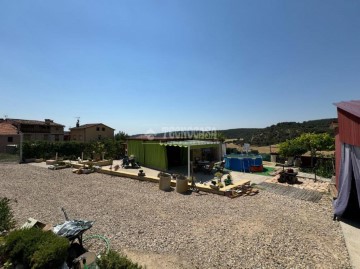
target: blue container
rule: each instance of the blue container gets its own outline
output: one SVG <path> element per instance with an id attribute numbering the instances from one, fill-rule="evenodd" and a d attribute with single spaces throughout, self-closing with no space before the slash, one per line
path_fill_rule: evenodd
<path id="1" fill-rule="evenodd" d="M 230 170 L 237 171 L 246 172 L 250 172 L 250 167 L 253 166 L 258 166 L 262 165 L 262 157 L 259 155 L 256 156 L 254 155 L 236 154 L 233 154 L 225 156 L 225 168 Z"/>
<path id="2" fill-rule="evenodd" d="M 230 165 L 230 158 L 226 157 L 225 158 L 225 167 L 224 165 L 225 169 L 227 169 L 231 170 Z"/>
<path id="3" fill-rule="evenodd" d="M 230 160 L 230 164 L 231 170 L 236 171 L 241 171 L 241 159 L 237 158 L 231 158 Z"/>
<path id="4" fill-rule="evenodd" d="M 248 172 L 250 171 L 251 159 L 252 158 L 244 158 L 243 161 L 244 161 L 243 170 L 244 172 Z"/>
<path id="5" fill-rule="evenodd" d="M 257 157 L 255 160 L 255 164 L 253 165 L 257 166 L 261 166 L 262 164 L 262 157 Z"/>

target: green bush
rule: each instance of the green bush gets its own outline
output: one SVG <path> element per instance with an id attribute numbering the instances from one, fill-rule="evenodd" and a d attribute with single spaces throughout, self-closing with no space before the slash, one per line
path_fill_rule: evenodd
<path id="1" fill-rule="evenodd" d="M 13 218 L 13 214 L 9 202 L 10 204 L 10 200 L 7 198 L 1 198 L 0 201 L 0 234 L 5 231 L 9 231 L 10 229 L 14 228 L 15 224 L 15 222 Z"/>
<path id="2" fill-rule="evenodd" d="M 265 161 L 266 161 L 270 162 L 271 160 L 271 155 L 266 153 L 261 153 L 263 154 L 259 154 L 262 156 L 262 160 Z"/>
<path id="3" fill-rule="evenodd" d="M 334 174 L 335 173 L 334 168 L 333 159 L 318 159 L 316 162 L 315 167 L 313 168 L 301 168 L 301 172 L 310 173 L 316 173 L 316 175 L 322 177 L 327 178 L 331 178 Z"/>
<path id="4" fill-rule="evenodd" d="M 117 159 L 125 154 L 125 146 L 121 141 L 117 141 L 112 139 L 105 139 L 98 141 L 85 142 L 73 141 L 60 141 L 56 142 L 42 141 L 23 141 L 23 159 L 34 158 L 43 158 L 45 159 L 54 158 L 57 152 L 59 157 L 63 157 L 73 159 L 73 160 L 80 156 L 84 153 L 84 159 L 90 158 L 93 154 L 93 152 L 100 154 L 105 151 L 105 158 Z"/>
<path id="5" fill-rule="evenodd" d="M 97 265 L 98 265 L 100 269 L 140 269 L 143 267 L 135 263 L 134 263 L 130 260 L 124 255 L 122 255 L 113 250 L 110 250 L 106 255 L 100 256 L 102 257 L 97 260 Z"/>
<path id="6" fill-rule="evenodd" d="M 63 264 L 67 257 L 67 251 L 69 246 L 69 242 L 66 238 L 60 237 L 49 231 L 44 231 L 35 228 L 16 230 L 8 234 L 5 238 L 5 243 L 3 247 L 3 251 L 5 258 L 13 263 L 20 263 L 24 265 L 24 268 L 39 269 L 51 269 L 60 267 Z"/>

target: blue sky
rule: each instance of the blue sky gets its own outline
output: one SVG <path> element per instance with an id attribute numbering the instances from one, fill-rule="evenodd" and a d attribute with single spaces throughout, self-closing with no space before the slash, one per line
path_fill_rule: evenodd
<path id="1" fill-rule="evenodd" d="M 185 0 L 71 1 L 0 1 L 0 117 L 20 118 L 41 120 L 48 118 L 65 125 L 65 129 L 75 126 L 77 116 L 82 124 L 100 122 L 130 134 L 162 131 L 167 128 L 211 128 L 220 129 L 256 127 L 264 127 L 284 121 L 300 121 L 336 117 L 334 102 L 360 99 L 360 1 L 354 0 L 339 1 L 325 0 L 282 1 L 262 0 Z"/>

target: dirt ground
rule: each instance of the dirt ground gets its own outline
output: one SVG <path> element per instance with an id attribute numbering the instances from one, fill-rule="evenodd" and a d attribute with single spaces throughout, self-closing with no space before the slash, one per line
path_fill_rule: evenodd
<path id="1" fill-rule="evenodd" d="M 350 268 L 349 258 L 339 223 L 332 221 L 331 197 L 325 196 L 317 203 L 304 201 L 262 190 L 255 196 L 241 197 L 233 199 L 223 196 L 201 192 L 197 193 L 180 194 L 173 190 L 168 192 L 160 191 L 158 184 L 97 173 L 82 175 L 72 173 L 71 169 L 55 170 L 24 164 L 0 164 L 0 197 L 7 197 L 11 199 L 15 218 L 20 227 L 30 216 L 45 223 L 57 224 L 65 221 L 61 207 L 65 208 L 70 218 L 89 220 L 95 220 L 95 224 L 87 234 L 103 235 L 109 239 L 113 250 L 125 252 L 132 260 L 146 266 L 149 269 L 157 268 L 176 269 L 204 268 L 208 269 L 253 268 Z"/>

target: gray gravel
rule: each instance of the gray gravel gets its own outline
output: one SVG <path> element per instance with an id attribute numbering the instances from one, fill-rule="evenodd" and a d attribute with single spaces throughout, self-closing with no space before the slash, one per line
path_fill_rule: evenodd
<path id="1" fill-rule="evenodd" d="M 71 173 L 71 169 L 59 170 L 54 171 L 25 164 L 0 164 L 0 197 L 7 197 L 17 202 L 12 203 L 15 216 L 20 227 L 29 216 L 51 224 L 61 223 L 65 219 L 60 209 L 64 207 L 71 218 L 95 220 L 94 226 L 88 233 L 101 234 L 110 238 L 112 247 L 118 250 L 147 254 L 148 260 L 148 268 L 152 268 L 151 257 L 164 266 L 158 268 L 351 268 L 349 258 L 339 224 L 332 221 L 331 200 L 326 194 L 319 203 L 315 203 L 297 200 L 263 191 L 254 196 L 231 199 L 223 196 L 206 193 L 183 195 L 177 193 L 160 191 L 157 184 L 99 174 L 79 175 Z"/>

